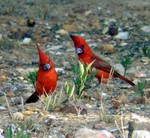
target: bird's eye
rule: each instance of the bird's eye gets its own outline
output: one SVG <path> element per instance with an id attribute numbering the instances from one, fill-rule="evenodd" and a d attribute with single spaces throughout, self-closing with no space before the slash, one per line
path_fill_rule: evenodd
<path id="1" fill-rule="evenodd" d="M 43 70 L 47 71 L 50 70 L 51 67 L 49 63 L 48 65 L 47 63 L 43 65 Z"/>
<path id="2" fill-rule="evenodd" d="M 84 46 L 83 44 L 80 48 L 76 48 L 76 52 L 79 56 L 79 54 L 83 54 L 84 52 Z"/>

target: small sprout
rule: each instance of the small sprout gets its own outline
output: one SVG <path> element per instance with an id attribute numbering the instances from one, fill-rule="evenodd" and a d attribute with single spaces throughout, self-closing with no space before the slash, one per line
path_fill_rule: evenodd
<path id="1" fill-rule="evenodd" d="M 16 126 L 22 130 L 36 131 L 34 130 L 38 129 L 36 127 L 37 123 L 36 125 L 37 121 L 37 120 L 30 117 L 28 118 L 27 118 L 21 121 L 18 121 L 18 119 L 15 119 L 13 120 Z"/>
<path id="2" fill-rule="evenodd" d="M 13 128 L 10 127 L 6 128 L 4 132 L 6 132 L 4 134 L 6 138 L 12 138 L 13 136 L 12 129 Z"/>
<path id="3" fill-rule="evenodd" d="M 73 96 L 75 89 L 75 85 L 73 84 L 72 86 L 70 83 L 66 82 L 65 85 L 65 91 L 68 96 L 68 97 L 70 100 Z"/>
<path id="4" fill-rule="evenodd" d="M 144 97 L 143 89 L 144 89 L 147 83 L 147 81 L 142 81 L 144 82 L 138 82 L 137 87 L 136 94 L 139 96 Z"/>
<path id="5" fill-rule="evenodd" d="M 150 58 L 150 49 L 148 47 L 144 46 L 142 49 L 144 55 Z"/>
<path id="6" fill-rule="evenodd" d="M 35 70 L 33 71 L 28 73 L 27 75 L 27 79 L 28 79 L 30 83 L 32 83 L 35 88 L 36 78 L 37 70 Z"/>
<path id="7" fill-rule="evenodd" d="M 125 75 L 128 68 L 129 68 L 129 64 L 130 66 L 132 62 L 131 57 L 131 56 L 132 55 L 128 54 L 125 56 L 120 56 L 121 63 L 125 69 L 124 74 Z"/>
<path id="8" fill-rule="evenodd" d="M 46 92 L 45 94 L 46 96 L 43 101 L 42 98 L 41 100 L 45 105 L 45 110 L 49 110 L 50 109 L 52 111 L 57 107 L 61 105 L 65 100 L 64 96 L 63 95 L 62 90 L 58 93 L 55 92 L 54 94 L 50 95 L 49 96 Z"/>
<path id="9" fill-rule="evenodd" d="M 75 90 L 76 94 L 80 97 L 78 98 L 81 98 L 83 94 L 83 91 L 88 89 L 90 88 L 90 84 L 91 82 L 94 78 L 97 73 L 96 71 L 92 71 L 91 67 L 94 62 L 94 61 L 87 65 L 82 63 L 82 62 L 79 61 L 79 66 L 75 66 L 74 64 L 70 64 L 71 66 L 71 67 L 73 74 L 70 74 L 70 78 L 71 78 L 75 86 Z"/>
<path id="10" fill-rule="evenodd" d="M 5 133 L 4 134 L 6 138 L 13 138 L 14 137 L 14 138 L 30 138 L 31 136 L 29 134 L 25 134 L 25 132 L 22 130 L 14 134 L 13 135 L 12 128 L 11 127 L 9 127 L 5 129 Z M 13 136 L 14 135 L 14 136 Z"/>
<path id="11" fill-rule="evenodd" d="M 17 133 L 15 137 L 16 138 L 30 138 L 31 136 L 26 134 L 25 135 L 23 131 L 21 131 Z"/>

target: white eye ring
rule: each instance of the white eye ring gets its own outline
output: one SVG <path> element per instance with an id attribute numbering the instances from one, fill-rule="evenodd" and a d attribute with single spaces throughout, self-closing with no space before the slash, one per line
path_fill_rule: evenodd
<path id="1" fill-rule="evenodd" d="M 50 64 L 46 64 L 48 63 L 44 64 L 43 69 L 43 70 L 47 71 L 50 70 L 51 67 Z"/>
<path id="2" fill-rule="evenodd" d="M 83 50 L 80 48 L 76 48 L 76 53 L 79 54 L 83 53 Z"/>

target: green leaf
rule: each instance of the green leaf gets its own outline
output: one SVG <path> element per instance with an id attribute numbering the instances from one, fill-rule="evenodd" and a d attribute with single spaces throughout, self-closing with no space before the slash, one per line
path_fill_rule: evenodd
<path id="1" fill-rule="evenodd" d="M 79 89 L 79 95 L 80 95 L 85 86 L 86 85 L 82 84 Z"/>
<path id="2" fill-rule="evenodd" d="M 70 91 L 69 97 L 71 98 L 73 96 L 75 89 L 75 85 L 73 85 Z"/>
<path id="3" fill-rule="evenodd" d="M 69 86 L 68 95 L 69 97 L 69 95 L 72 96 L 72 93 L 76 92 L 77 96 L 78 94 L 80 99 L 81 98 L 83 90 L 86 90 L 90 88 L 90 86 L 89 86 L 97 73 L 96 71 L 92 71 L 91 67 L 94 62 L 93 60 L 90 64 L 84 64 L 80 61 L 78 61 L 78 66 L 74 64 L 70 64 L 72 71 L 69 75 L 71 79 L 73 82 L 74 86 L 70 85 L 72 86 Z"/>
<path id="4" fill-rule="evenodd" d="M 90 64 L 88 64 L 86 68 L 86 72 L 88 72 L 90 69 L 92 65 L 95 61 L 94 59 Z"/>
<path id="5" fill-rule="evenodd" d="M 11 127 L 8 127 L 5 131 L 5 137 L 8 138 L 12 138 L 12 131 Z"/>
<path id="6" fill-rule="evenodd" d="M 84 66 L 79 60 L 79 64 L 80 74 L 82 76 L 84 72 Z"/>
<path id="7" fill-rule="evenodd" d="M 147 81 L 142 81 L 144 82 L 138 82 L 137 87 L 137 95 L 139 95 L 143 97 L 144 95 L 143 90 L 145 87 L 147 83 Z"/>

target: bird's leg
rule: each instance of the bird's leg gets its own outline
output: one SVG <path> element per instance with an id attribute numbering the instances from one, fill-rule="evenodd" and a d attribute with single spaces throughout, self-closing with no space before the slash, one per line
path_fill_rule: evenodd
<path id="1" fill-rule="evenodd" d="M 91 88 L 92 92 L 99 84 L 100 86 L 100 82 L 99 82 Z"/>
<path id="2" fill-rule="evenodd" d="M 103 84 L 99 82 L 98 83 L 94 85 L 91 89 L 92 91 L 99 85 L 101 88 L 100 92 L 101 91 L 103 90 L 105 85 L 101 85 Z"/>

